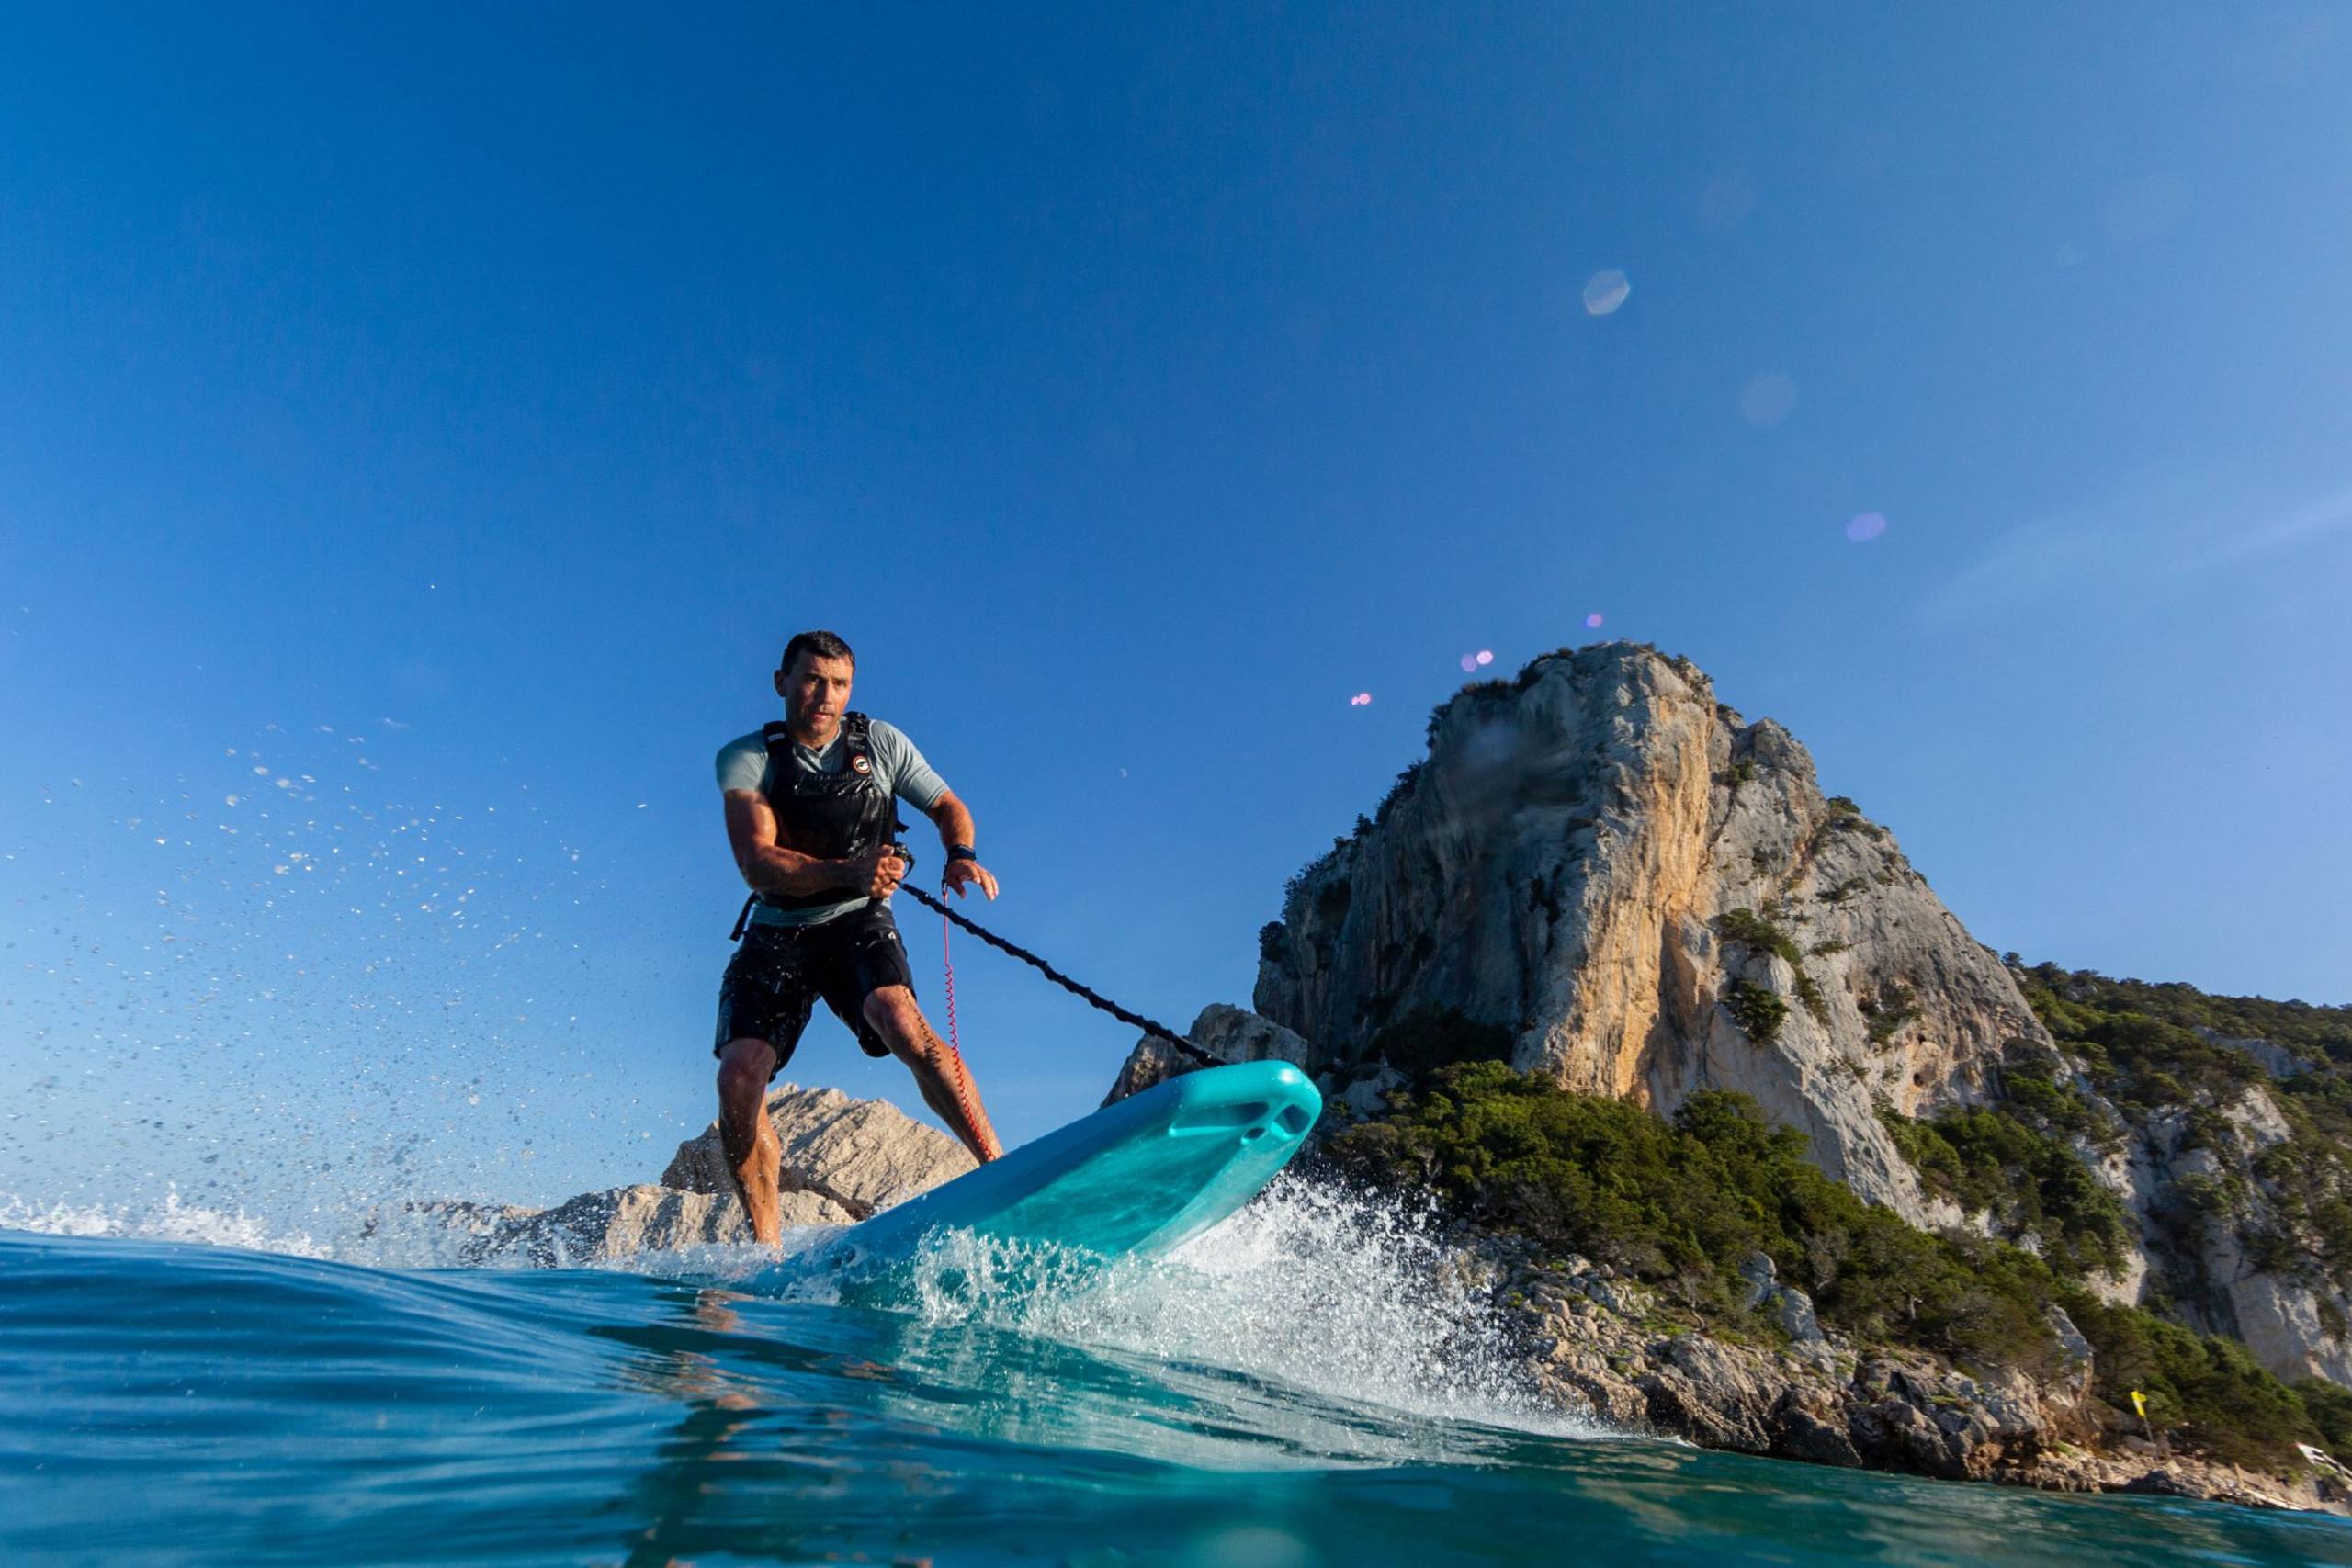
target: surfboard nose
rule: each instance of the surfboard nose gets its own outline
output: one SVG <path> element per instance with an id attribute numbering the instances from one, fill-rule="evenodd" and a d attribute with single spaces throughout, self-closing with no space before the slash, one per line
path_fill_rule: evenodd
<path id="1" fill-rule="evenodd" d="M 1228 1134 L 1244 1143 L 1296 1141 L 1311 1129 L 1321 1111 L 1321 1096 L 1310 1079 L 1296 1067 L 1281 1062 L 1227 1066 L 1185 1081 L 1185 1102 L 1170 1120 L 1166 1131 L 1170 1137 Z"/>

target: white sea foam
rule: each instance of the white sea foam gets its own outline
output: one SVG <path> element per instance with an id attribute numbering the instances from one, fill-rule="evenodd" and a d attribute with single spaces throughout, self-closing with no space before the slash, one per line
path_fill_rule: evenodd
<path id="1" fill-rule="evenodd" d="M 158 1203 L 137 1205 L 42 1203 L 10 1195 L 0 1196 L 0 1227 L 47 1235 L 83 1237 L 114 1237 L 226 1247 L 312 1258 L 327 1258 L 333 1250 L 302 1233 L 277 1228 L 242 1210 L 226 1211 L 184 1202 L 174 1189 Z"/>
<path id="2" fill-rule="evenodd" d="M 786 1234 L 785 1260 L 767 1250 L 718 1246 L 642 1255 L 606 1267 L 718 1283 L 803 1305 L 860 1304 L 910 1312 L 932 1329 L 975 1325 L 1147 1359 L 1163 1366 L 1242 1374 L 1380 1412 L 1579 1438 L 1611 1435 L 1538 1394 L 1513 1348 L 1515 1337 L 1471 1259 L 1440 1238 L 1427 1211 L 1288 1174 L 1240 1213 L 1166 1257 L 1104 1261 L 1088 1255 L 949 1232 L 928 1240 L 906 1271 L 863 1282 L 806 1255 L 839 1234 L 827 1228 Z M 1368 1432 L 1358 1445 L 1369 1455 L 1383 1444 Z M 1424 1451 L 1426 1433 L 1408 1450 Z"/>
<path id="3" fill-rule="evenodd" d="M 1597 1435 L 1602 1428 L 1568 1417 L 1534 1393 L 1510 1348 L 1512 1337 L 1467 1259 L 1436 1237 L 1425 1213 L 1287 1175 L 1246 1210 L 1164 1258 L 1126 1260 L 1102 1267 L 979 1243 L 970 1235 L 940 1237 L 917 1262 L 915 1306 L 930 1323 L 978 1321 L 1059 1340 L 1274 1378 L 1321 1395 L 1416 1415 L 1570 1435 Z"/>

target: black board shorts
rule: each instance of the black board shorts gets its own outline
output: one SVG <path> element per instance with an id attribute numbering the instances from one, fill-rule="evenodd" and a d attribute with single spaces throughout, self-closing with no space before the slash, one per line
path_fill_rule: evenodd
<path id="1" fill-rule="evenodd" d="M 819 997 L 856 1036 L 861 1048 L 875 1057 L 888 1055 L 888 1047 L 863 1019 L 863 1004 L 873 992 L 888 986 L 913 986 L 904 947 L 887 903 L 872 902 L 860 909 L 808 926 L 750 925 L 727 967 L 720 987 L 714 1055 L 721 1055 L 729 1040 L 746 1036 L 767 1041 L 775 1051 L 775 1072 L 791 1058 Z"/>

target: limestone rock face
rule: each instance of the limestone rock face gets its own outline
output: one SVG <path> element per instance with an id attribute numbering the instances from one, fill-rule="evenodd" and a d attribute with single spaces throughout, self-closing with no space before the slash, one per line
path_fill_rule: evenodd
<path id="1" fill-rule="evenodd" d="M 2282 1378 L 2320 1377 L 2352 1384 L 2352 1340 L 2344 1331 L 2352 1304 L 2314 1269 L 2278 1271 L 2256 1258 L 2250 1237 L 2291 1235 L 2258 1171 L 2260 1156 L 2290 1138 L 2291 1126 L 2267 1087 L 2246 1087 L 2216 1120 L 2174 1111 L 2122 1118 L 2130 1132 L 2119 1169 L 2122 1187 L 2153 1274 L 2190 1320 L 2205 1330 L 2240 1337 L 2264 1367 Z M 2178 1220 L 2185 1208 L 2201 1212 L 2201 1220 L 2184 1228 Z M 2135 1275 L 2131 1293 L 2113 1292 L 2133 1300 L 2147 1289 Z"/>
<path id="2" fill-rule="evenodd" d="M 1306 1067 L 1309 1055 L 1308 1043 L 1295 1033 L 1252 1012 L 1221 1003 L 1212 1003 L 1200 1013 L 1185 1038 L 1225 1064 L 1276 1059 Z M 1106 1106 L 1179 1074 L 1198 1069 L 1202 1065 L 1154 1035 L 1142 1035 L 1102 1102 Z"/>
<path id="3" fill-rule="evenodd" d="M 1513 1065 L 1582 1093 L 1634 1098 L 1668 1115 L 1695 1089 L 1736 1089 L 1806 1134 L 1824 1170 L 1918 1224 L 1955 1223 L 1958 1211 L 1924 1192 L 1876 1114 L 1881 1099 L 1908 1115 L 1993 1095 L 2006 1042 L 2049 1040 L 1998 957 L 1973 941 L 1905 858 L 1892 836 L 1844 801 L 1824 798 L 1805 749 L 1776 723 L 1742 721 L 1695 667 L 1631 644 L 1603 644 L 1538 659 L 1517 680 L 1466 688 L 1432 719 L 1430 749 L 1369 822 L 1300 875 L 1262 941 L 1256 1011 L 1308 1042 L 1308 1069 L 1340 1082 L 1377 1071 L 1385 1029 L 1428 1009 L 1502 1029 Z"/>
<path id="4" fill-rule="evenodd" d="M 782 1145 L 782 1186 L 786 1193 L 805 1193 L 828 1201 L 852 1219 L 862 1219 L 974 1168 L 975 1161 L 955 1138 L 912 1120 L 886 1101 L 854 1100 L 838 1090 L 784 1084 L 772 1088 L 765 1108 Z M 733 1187 L 715 1120 L 701 1134 L 682 1144 L 662 1177 L 662 1187 L 732 1198 Z"/>

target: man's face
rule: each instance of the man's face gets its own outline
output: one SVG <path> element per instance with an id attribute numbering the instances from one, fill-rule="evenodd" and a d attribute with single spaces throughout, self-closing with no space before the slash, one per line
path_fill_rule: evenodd
<path id="1" fill-rule="evenodd" d="M 849 659 L 822 657 L 804 650 L 787 670 L 778 671 L 775 680 L 776 690 L 786 702 L 787 724 L 808 743 L 821 743 L 833 734 L 849 702 L 854 666 Z"/>

